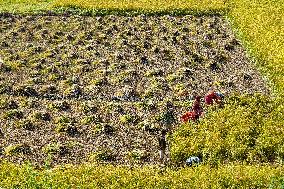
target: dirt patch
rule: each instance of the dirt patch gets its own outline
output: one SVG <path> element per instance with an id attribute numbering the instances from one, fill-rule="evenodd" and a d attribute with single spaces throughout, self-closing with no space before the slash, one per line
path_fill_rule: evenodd
<path id="1" fill-rule="evenodd" d="M 191 108 L 193 94 L 203 95 L 211 88 L 222 92 L 226 97 L 234 92 L 247 93 L 261 92 L 268 95 L 269 91 L 259 74 L 250 64 L 240 43 L 235 37 L 223 18 L 214 16 L 201 17 L 187 16 L 180 17 L 164 16 L 152 16 L 122 17 L 109 15 L 104 17 L 54 16 L 16 16 L 0 17 L 0 82 L 1 104 L 0 157 L 16 162 L 27 160 L 39 165 L 47 164 L 74 163 L 96 160 L 127 164 L 138 163 L 159 163 L 158 151 L 159 147 L 158 138 L 161 129 L 167 127 L 172 128 L 178 126 L 182 114 Z"/>

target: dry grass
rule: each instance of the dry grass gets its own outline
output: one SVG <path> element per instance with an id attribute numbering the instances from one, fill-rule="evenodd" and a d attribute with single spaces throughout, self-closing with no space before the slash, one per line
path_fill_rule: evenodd
<path id="1" fill-rule="evenodd" d="M 76 6 L 85 8 L 96 9 L 123 9 L 121 10 L 130 9 L 136 9 L 153 10 L 158 11 L 156 10 L 179 9 L 196 9 L 201 10 L 216 9 L 220 9 L 225 8 L 224 0 L 201 0 L 203 1 L 197 0 L 159 0 L 155 1 L 141 0 L 98 0 L 95 1 L 91 0 L 55 0 L 53 6 L 57 7 L 60 6 L 71 6 L 69 5 Z"/>

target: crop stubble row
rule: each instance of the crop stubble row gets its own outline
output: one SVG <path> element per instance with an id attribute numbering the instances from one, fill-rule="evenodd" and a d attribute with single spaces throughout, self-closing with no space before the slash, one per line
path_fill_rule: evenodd
<path id="1" fill-rule="evenodd" d="M 189 110 L 193 94 L 203 95 L 211 88 L 222 91 L 227 96 L 234 92 L 249 93 L 260 92 L 268 94 L 269 92 L 258 72 L 250 64 L 240 43 L 235 38 L 227 23 L 220 17 L 196 17 L 188 15 L 183 17 L 161 16 L 150 16 L 122 17 L 110 15 L 103 17 L 57 16 L 12 16 L 0 17 L 0 55 L 2 59 L 0 81 L 1 103 L 1 156 L 14 161 L 21 161 L 28 159 L 41 164 L 48 158 L 48 153 L 52 155 L 52 162 L 56 164 L 66 162 L 79 163 L 86 160 L 90 153 L 108 150 L 111 155 L 108 159 L 118 163 L 124 163 L 136 160 L 140 163 L 154 163 L 158 161 L 157 130 L 165 127 L 166 103 L 170 104 L 174 120 L 171 127 L 178 127 L 180 114 Z M 4 152 L 9 145 L 24 144 L 16 155 L 9 155 Z M 50 118 L 45 120 L 41 115 L 45 115 Z M 55 150 L 45 150 L 49 147 Z"/>

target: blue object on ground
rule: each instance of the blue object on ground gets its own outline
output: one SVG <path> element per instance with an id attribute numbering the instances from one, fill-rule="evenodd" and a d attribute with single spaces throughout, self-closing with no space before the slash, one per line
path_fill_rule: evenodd
<path id="1" fill-rule="evenodd" d="M 223 94 L 219 92 L 215 92 L 216 95 L 223 99 L 224 97 L 224 95 Z"/>
<path id="2" fill-rule="evenodd" d="M 191 157 L 190 157 L 186 160 L 186 164 L 189 166 L 201 164 L 199 163 L 201 162 L 199 157 L 193 156 Z"/>

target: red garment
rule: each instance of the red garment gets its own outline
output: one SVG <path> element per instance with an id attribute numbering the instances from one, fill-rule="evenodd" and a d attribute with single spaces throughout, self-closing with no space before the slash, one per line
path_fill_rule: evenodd
<path id="1" fill-rule="evenodd" d="M 207 94 L 208 95 L 205 95 L 204 101 L 205 99 L 205 103 L 208 105 L 211 105 L 215 102 L 220 103 L 221 102 L 221 98 L 214 92 L 211 92 Z"/>
<path id="2" fill-rule="evenodd" d="M 199 96 L 198 95 L 195 99 L 194 103 L 193 104 L 192 109 L 198 116 L 202 116 L 201 115 L 203 111 L 202 106 L 201 108 L 200 101 L 201 97 Z"/>
<path id="3" fill-rule="evenodd" d="M 195 121 L 200 117 L 193 111 L 189 112 L 186 112 L 185 114 L 181 116 L 181 120 L 184 122 L 188 122 L 190 120 Z"/>
<path id="4" fill-rule="evenodd" d="M 199 96 L 195 97 L 195 100 L 192 107 L 192 111 L 188 112 L 187 112 L 183 115 L 181 116 L 181 120 L 184 122 L 188 122 L 190 120 L 194 121 L 198 120 L 201 115 L 202 115 L 203 111 L 203 110 L 200 103 L 201 98 L 202 97 Z"/>

